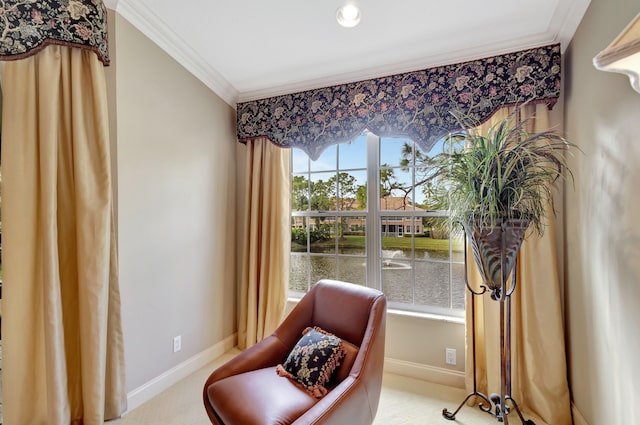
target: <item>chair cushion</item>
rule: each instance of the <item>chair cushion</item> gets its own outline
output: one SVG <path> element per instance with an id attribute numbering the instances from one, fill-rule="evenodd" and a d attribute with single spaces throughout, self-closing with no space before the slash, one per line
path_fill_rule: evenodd
<path id="1" fill-rule="evenodd" d="M 285 376 L 298 382 L 315 397 L 322 397 L 328 392 L 324 385 L 329 382 L 334 371 L 346 353 L 342 340 L 334 335 L 323 330 L 318 327 L 304 329 L 302 336 L 289 354 L 284 364 L 278 366 L 276 370 L 280 376 Z"/>
<path id="2" fill-rule="evenodd" d="M 207 388 L 207 397 L 214 411 L 225 424 L 232 425 L 287 425 L 292 423 L 315 404 L 317 400 L 306 391 L 290 380 L 279 377 L 275 371 L 275 367 L 269 367 L 232 376 L 213 383 Z"/>
<path id="3" fill-rule="evenodd" d="M 340 364 L 335 370 L 331 379 L 331 382 L 334 386 L 340 383 L 350 375 L 351 370 L 359 351 L 358 347 L 347 341 L 343 340 L 343 346 L 346 352 L 345 356 L 341 359 Z"/>

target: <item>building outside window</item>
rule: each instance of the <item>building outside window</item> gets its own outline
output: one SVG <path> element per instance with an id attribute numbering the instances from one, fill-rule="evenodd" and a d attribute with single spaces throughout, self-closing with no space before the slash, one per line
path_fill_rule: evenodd
<path id="1" fill-rule="evenodd" d="M 430 152 L 424 153 L 409 139 L 383 138 L 366 132 L 350 143 L 331 146 L 314 162 L 300 149 L 292 149 L 291 268 L 289 287 L 292 296 L 302 295 L 317 281 L 324 278 L 337 279 L 381 289 L 387 296 L 390 308 L 457 316 L 462 316 L 464 307 L 464 266 L 463 243 L 461 237 L 451 232 L 451 225 L 446 209 L 435 195 L 440 188 L 427 178 L 425 165 L 430 157 L 442 151 L 445 141 L 438 142 Z"/>

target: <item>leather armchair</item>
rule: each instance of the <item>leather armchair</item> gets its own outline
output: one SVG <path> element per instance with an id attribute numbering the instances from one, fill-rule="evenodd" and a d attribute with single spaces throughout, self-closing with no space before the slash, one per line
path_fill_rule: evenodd
<path id="1" fill-rule="evenodd" d="M 381 388 L 384 357 L 386 314 L 386 298 L 381 292 L 370 288 L 338 281 L 321 280 L 304 296 L 273 334 L 243 352 L 213 372 L 205 382 L 203 394 L 205 408 L 212 423 L 219 425 L 305 425 L 309 424 L 348 425 L 372 424 L 377 411 Z M 302 335 L 303 330 L 310 326 L 318 326 L 351 344 L 341 366 L 335 371 L 327 394 L 319 399 L 313 397 L 305 390 L 288 379 L 278 376 L 275 370 L 276 365 L 284 363 L 289 353 Z"/>

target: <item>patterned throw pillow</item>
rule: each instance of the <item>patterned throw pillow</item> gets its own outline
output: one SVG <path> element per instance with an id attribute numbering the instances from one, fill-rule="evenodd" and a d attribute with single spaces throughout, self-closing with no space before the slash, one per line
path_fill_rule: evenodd
<path id="1" fill-rule="evenodd" d="M 328 392 L 324 385 L 330 380 L 332 374 L 346 353 L 342 340 L 334 335 L 327 332 L 318 327 L 310 327 L 303 330 L 303 335 L 289 354 L 284 364 L 276 367 L 278 375 L 287 377 L 296 381 L 300 384 L 315 397 L 320 398 Z"/>

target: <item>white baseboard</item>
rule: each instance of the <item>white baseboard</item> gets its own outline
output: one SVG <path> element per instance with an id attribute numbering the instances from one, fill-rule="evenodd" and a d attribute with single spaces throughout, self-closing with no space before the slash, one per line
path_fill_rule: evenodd
<path id="1" fill-rule="evenodd" d="M 589 425 L 573 402 L 571 402 L 571 408 L 573 420 L 574 425 Z"/>
<path id="2" fill-rule="evenodd" d="M 438 367 L 421 364 L 400 360 L 389 358 L 385 358 L 384 371 L 391 373 L 414 378 L 449 386 L 459 388 L 465 388 L 465 373 L 463 372 L 446 369 Z"/>
<path id="3" fill-rule="evenodd" d="M 127 411 L 131 411 L 162 392 L 186 377 L 203 367 L 223 354 L 236 346 L 237 334 L 235 333 L 219 342 L 213 346 L 195 355 L 128 393 L 127 398 L 128 406 Z"/>

